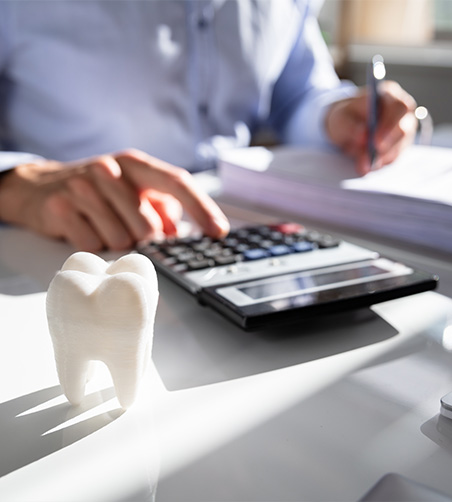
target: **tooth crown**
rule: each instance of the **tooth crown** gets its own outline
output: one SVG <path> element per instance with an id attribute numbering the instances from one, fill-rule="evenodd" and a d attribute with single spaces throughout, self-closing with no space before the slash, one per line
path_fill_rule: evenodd
<path id="1" fill-rule="evenodd" d="M 135 399 L 139 382 L 150 356 L 152 345 L 154 321 L 158 298 L 157 277 L 152 262 L 142 255 L 126 255 L 110 265 L 99 257 L 89 253 L 74 253 L 66 262 L 50 284 L 47 295 L 47 314 L 49 329 L 53 343 L 58 374 L 63 391 L 71 404 L 79 404 L 83 398 L 90 360 L 102 360 L 110 370 L 119 402 L 123 408 L 129 407 Z"/>

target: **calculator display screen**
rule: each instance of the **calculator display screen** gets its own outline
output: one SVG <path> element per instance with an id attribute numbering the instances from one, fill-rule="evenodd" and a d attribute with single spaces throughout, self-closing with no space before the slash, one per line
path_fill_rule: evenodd
<path id="1" fill-rule="evenodd" d="M 339 284 L 348 281 L 353 281 L 364 278 L 377 276 L 388 271 L 373 265 L 347 269 L 317 273 L 304 273 L 257 283 L 237 288 L 240 292 L 255 300 L 258 300 L 266 298 L 300 292 L 321 286 Z"/>
<path id="2" fill-rule="evenodd" d="M 216 289 L 216 293 L 236 306 L 242 306 L 274 301 L 275 300 L 292 298 L 292 302 L 314 302 L 319 295 L 325 296 L 325 291 L 336 292 L 333 296 L 341 296 L 344 288 L 360 287 L 363 294 L 368 294 L 376 288 L 375 283 L 384 281 L 391 278 L 399 278 L 412 274 L 413 270 L 405 265 L 382 258 L 355 263 L 347 263 L 335 266 L 320 268 L 264 278 L 251 281 L 228 285 Z"/>

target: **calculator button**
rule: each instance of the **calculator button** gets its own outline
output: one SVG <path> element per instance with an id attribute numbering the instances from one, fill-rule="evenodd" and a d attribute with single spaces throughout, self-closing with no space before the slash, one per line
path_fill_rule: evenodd
<path id="1" fill-rule="evenodd" d="M 303 225 L 296 223 L 289 222 L 287 223 L 283 223 L 275 225 L 271 225 L 270 227 L 274 230 L 283 234 L 290 234 L 297 233 L 301 232 L 305 230 L 305 227 Z"/>
<path id="2" fill-rule="evenodd" d="M 163 258 L 161 261 L 162 264 L 166 266 L 173 266 L 177 264 L 178 264 L 178 262 L 177 258 L 170 256 L 169 257 Z"/>
<path id="3" fill-rule="evenodd" d="M 289 246 L 293 244 L 293 243 L 297 241 L 296 237 L 295 237 L 292 235 L 285 235 L 282 239 L 282 243 Z"/>
<path id="4" fill-rule="evenodd" d="M 175 245 L 177 246 L 162 246 L 162 250 L 164 251 L 170 256 L 176 257 L 181 255 L 187 252 L 191 252 L 190 248 L 186 246 L 179 246 Z"/>
<path id="5" fill-rule="evenodd" d="M 280 256 L 289 254 L 292 252 L 291 248 L 286 245 L 280 244 L 282 245 L 276 245 L 272 247 L 268 250 L 271 255 L 274 256 Z"/>
<path id="6" fill-rule="evenodd" d="M 207 250 L 212 244 L 210 240 L 204 240 L 200 242 L 194 242 L 191 246 L 191 248 L 195 251 L 199 252 L 203 252 Z"/>
<path id="7" fill-rule="evenodd" d="M 246 244 L 242 243 L 240 244 L 238 244 L 234 249 L 235 252 L 238 253 L 243 253 L 251 248 L 250 247 L 250 246 Z"/>
<path id="8" fill-rule="evenodd" d="M 318 239 L 317 243 L 320 248 L 329 248 L 336 247 L 340 244 L 340 240 L 333 237 L 329 235 L 322 235 L 322 237 Z"/>
<path id="9" fill-rule="evenodd" d="M 186 251 L 188 252 L 183 252 L 175 256 L 179 262 L 188 262 L 188 261 L 197 259 L 197 255 L 192 251 Z M 201 257 L 202 257 L 202 255 L 198 256 Z"/>
<path id="10" fill-rule="evenodd" d="M 232 248 L 233 248 L 239 244 L 239 240 L 237 238 L 231 237 L 227 237 L 223 240 L 223 244 L 225 247 Z"/>
<path id="11" fill-rule="evenodd" d="M 282 242 L 284 236 L 285 235 L 278 231 L 272 231 L 269 235 L 270 239 L 271 239 L 276 242 Z"/>
<path id="12" fill-rule="evenodd" d="M 173 272 L 180 273 L 186 272 L 188 269 L 188 268 L 187 264 L 183 263 L 177 263 L 177 264 L 170 267 L 170 268 Z"/>
<path id="13" fill-rule="evenodd" d="M 275 243 L 271 240 L 266 239 L 260 242 L 260 247 L 264 249 L 269 249 L 275 245 Z"/>
<path id="14" fill-rule="evenodd" d="M 249 230 L 245 228 L 241 229 L 239 229 L 234 233 L 232 235 L 239 239 L 247 239 L 249 234 Z"/>
<path id="15" fill-rule="evenodd" d="M 306 236 L 305 236 L 308 241 L 316 243 L 322 238 L 322 234 L 319 232 L 315 230 L 309 230 L 306 234 Z"/>
<path id="16" fill-rule="evenodd" d="M 263 239 L 261 235 L 255 234 L 250 234 L 247 239 L 247 242 L 253 244 L 260 244 Z"/>
<path id="17" fill-rule="evenodd" d="M 267 237 L 272 231 L 271 227 L 267 225 L 261 225 L 254 227 L 254 231 L 264 237 Z"/>
<path id="18" fill-rule="evenodd" d="M 213 246 L 208 249 L 206 249 L 203 253 L 204 257 L 209 258 L 214 258 L 219 255 L 224 254 L 224 250 L 220 247 Z"/>
<path id="19" fill-rule="evenodd" d="M 297 242 L 295 243 L 291 246 L 294 252 L 299 253 L 311 251 L 316 247 L 313 243 L 306 241 L 300 241 L 302 242 Z"/>
<path id="20" fill-rule="evenodd" d="M 206 268 L 213 267 L 215 264 L 213 260 L 208 259 L 200 260 L 195 259 L 187 262 L 186 264 L 189 270 L 198 270 Z"/>
<path id="21" fill-rule="evenodd" d="M 238 255 L 234 255 L 230 254 L 232 255 L 221 255 L 214 257 L 214 262 L 215 260 L 216 265 L 228 265 L 235 264 L 238 260 Z"/>
<path id="22" fill-rule="evenodd" d="M 256 248 L 254 249 L 249 249 L 243 252 L 244 261 L 245 260 L 249 261 L 253 260 L 256 260 L 265 258 L 269 256 L 269 251 L 266 250 L 261 248 Z"/>

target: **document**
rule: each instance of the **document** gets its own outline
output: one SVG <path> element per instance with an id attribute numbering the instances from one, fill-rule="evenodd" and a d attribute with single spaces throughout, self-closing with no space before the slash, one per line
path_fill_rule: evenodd
<path id="1" fill-rule="evenodd" d="M 452 253 L 452 149 L 412 145 L 392 164 L 361 177 L 357 176 L 353 161 L 341 153 L 325 152 L 294 147 L 278 147 L 271 149 L 256 147 L 231 150 L 222 154 L 219 160 L 219 172 L 224 196 L 245 200 L 255 205 L 283 210 L 293 214 L 389 237 Z"/>

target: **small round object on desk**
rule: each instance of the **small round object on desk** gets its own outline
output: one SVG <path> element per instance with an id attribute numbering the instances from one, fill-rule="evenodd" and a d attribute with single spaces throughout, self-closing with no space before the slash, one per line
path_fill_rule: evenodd
<path id="1" fill-rule="evenodd" d="M 441 398 L 441 406 L 440 411 L 441 415 L 447 418 L 452 419 L 452 392 Z"/>

